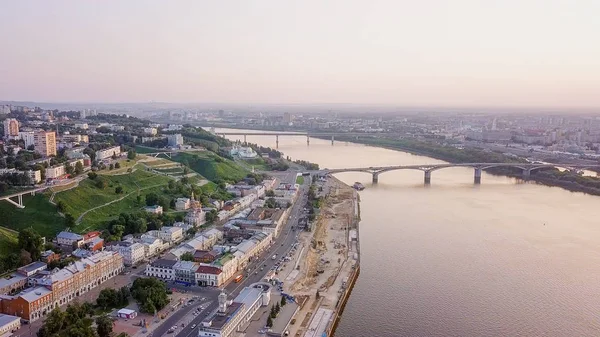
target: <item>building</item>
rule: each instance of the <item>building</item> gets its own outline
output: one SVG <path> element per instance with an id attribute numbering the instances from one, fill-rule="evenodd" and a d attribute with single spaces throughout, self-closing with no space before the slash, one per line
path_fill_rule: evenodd
<path id="1" fill-rule="evenodd" d="M 134 243 L 126 241 L 118 241 L 116 242 L 112 242 L 107 245 L 107 249 L 111 251 L 117 252 L 123 257 L 123 261 L 126 266 L 132 266 L 137 264 L 145 259 L 145 246 L 139 243 Z"/>
<path id="2" fill-rule="evenodd" d="M 191 199 L 189 198 L 177 198 L 176 201 L 175 206 L 176 204 L 176 210 L 180 211 L 189 209 L 191 205 Z"/>
<path id="3" fill-rule="evenodd" d="M 146 276 L 159 278 L 165 280 L 175 280 L 175 271 L 174 266 L 178 261 L 175 260 L 157 259 L 146 266 L 145 274 Z"/>
<path id="4" fill-rule="evenodd" d="M 66 169 L 64 165 L 60 164 L 55 166 L 46 168 L 45 170 L 46 178 L 49 179 L 56 179 L 61 177 L 65 175 L 66 173 Z"/>
<path id="5" fill-rule="evenodd" d="M 57 261 L 60 260 L 60 255 L 56 253 L 55 254 L 52 250 L 48 250 L 41 253 L 41 261 L 47 263 L 49 263 L 53 261 Z"/>
<path id="6" fill-rule="evenodd" d="M 89 143 L 89 137 L 88 135 L 70 134 L 65 134 L 61 137 L 64 142 L 68 142 L 81 143 L 81 142 L 85 143 Z"/>
<path id="7" fill-rule="evenodd" d="M 19 135 L 19 123 L 17 119 L 11 118 L 9 118 L 4 120 L 3 124 L 4 128 L 4 138 L 6 139 L 10 139 L 17 138 Z"/>
<path id="8" fill-rule="evenodd" d="M 148 134 L 154 136 L 157 134 L 157 129 L 152 127 L 146 127 L 148 128 L 143 128 L 143 132 L 146 134 Z"/>
<path id="9" fill-rule="evenodd" d="M 190 261 L 179 261 L 173 266 L 175 279 L 176 283 L 189 284 L 191 285 L 196 284 L 196 272 L 199 266 L 198 263 Z"/>
<path id="10" fill-rule="evenodd" d="M 23 289 L 27 283 L 27 277 L 22 275 L 17 274 L 13 274 L 6 277 L 0 278 L 0 293 L 2 295 L 11 293 L 15 291 Z"/>
<path id="11" fill-rule="evenodd" d="M 2 314 L 0 314 L 0 336 L 4 336 L 8 337 L 11 333 L 16 331 L 17 330 L 21 327 L 21 321 L 20 317 Z"/>
<path id="12" fill-rule="evenodd" d="M 57 235 L 56 239 L 58 244 L 61 245 L 69 246 L 73 246 L 76 244 L 77 247 L 81 247 L 82 244 L 83 246 L 84 241 L 84 237 L 80 235 L 75 233 L 62 231 Z"/>
<path id="13" fill-rule="evenodd" d="M 201 208 L 197 208 L 192 210 L 187 213 L 184 219 L 184 222 L 195 227 L 203 225 L 206 221 L 205 220 L 206 214 Z"/>
<path id="14" fill-rule="evenodd" d="M 90 127 L 89 126 L 87 123 L 77 123 L 73 125 L 75 126 L 73 127 L 81 129 L 86 130 Z"/>
<path id="15" fill-rule="evenodd" d="M 133 318 L 137 317 L 137 312 L 133 310 L 125 308 L 121 309 L 117 312 L 118 317 L 128 319 L 135 319 Z"/>
<path id="16" fill-rule="evenodd" d="M 17 273 L 23 276 L 28 277 L 29 277 L 41 271 L 43 271 L 47 269 L 47 264 L 43 262 L 37 261 L 24 266 L 20 267 L 17 269 Z"/>
<path id="17" fill-rule="evenodd" d="M 52 156 L 56 156 L 57 152 L 56 139 L 56 133 L 53 131 L 49 131 L 39 130 L 34 132 L 34 150 L 40 154 L 45 157 Z"/>
<path id="18" fill-rule="evenodd" d="M 146 235 L 142 235 L 141 242 L 142 245 L 144 245 L 145 253 L 146 258 L 156 255 L 164 249 L 164 244 L 162 240 L 158 238 L 152 236 Z"/>
<path id="19" fill-rule="evenodd" d="M 32 184 L 36 184 L 41 182 L 41 171 L 39 170 L 34 170 L 20 171 L 13 168 L 8 169 L 8 168 L 4 169 L 0 169 L 0 175 L 9 174 L 13 174 L 26 175 L 29 179 L 29 183 Z"/>
<path id="20" fill-rule="evenodd" d="M 26 148 L 28 148 L 31 146 L 35 146 L 35 141 L 34 134 L 36 134 L 32 131 L 21 131 L 23 132 L 19 132 L 19 138 L 21 138 L 22 139 L 24 143 Z"/>
<path id="21" fill-rule="evenodd" d="M 182 228 L 178 227 L 164 226 L 158 231 L 158 238 L 166 242 L 171 243 L 177 242 L 183 239 L 183 232 Z"/>
<path id="22" fill-rule="evenodd" d="M 121 155 L 121 150 L 120 146 L 115 146 L 113 147 L 96 151 L 96 160 L 99 161 L 116 156 L 118 156 L 117 157 Z"/>
<path id="23" fill-rule="evenodd" d="M 262 307 L 268 306 L 270 299 L 270 285 L 263 283 L 252 285 L 243 289 L 237 297 L 232 301 L 228 301 L 226 293 L 221 293 L 218 297 L 219 306 L 217 311 L 203 321 L 198 334 L 199 337 L 229 337 L 237 334 L 235 332 L 242 332 L 247 326 L 253 315 Z"/>
<path id="24" fill-rule="evenodd" d="M 222 285 L 226 280 L 222 275 L 223 275 L 222 269 L 212 266 L 200 265 L 196 272 L 196 281 L 198 285 L 203 286 L 212 286 L 217 287 Z"/>
<path id="25" fill-rule="evenodd" d="M 168 143 L 169 146 L 172 147 L 177 147 L 183 145 L 184 142 L 183 137 L 181 134 L 169 134 L 171 135 L 167 135 Z"/>
<path id="26" fill-rule="evenodd" d="M 156 205 L 152 206 L 148 206 L 144 208 L 146 212 L 159 215 L 163 214 L 163 210 L 162 206 Z"/>

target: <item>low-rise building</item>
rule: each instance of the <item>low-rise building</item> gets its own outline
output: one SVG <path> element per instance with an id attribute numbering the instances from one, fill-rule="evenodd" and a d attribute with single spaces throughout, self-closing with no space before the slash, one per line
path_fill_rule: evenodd
<path id="1" fill-rule="evenodd" d="M 146 127 L 148 128 L 143 128 L 143 132 L 146 134 L 152 135 L 153 136 L 157 134 L 157 129 L 152 127 Z"/>
<path id="2" fill-rule="evenodd" d="M 175 280 L 175 272 L 174 265 L 179 261 L 162 259 L 157 259 L 146 266 L 145 274 L 146 276 L 159 278 L 165 280 Z"/>
<path id="3" fill-rule="evenodd" d="M 108 250 L 117 252 L 123 257 L 125 265 L 130 266 L 135 265 L 144 260 L 146 255 L 144 245 L 138 243 L 123 241 L 119 241 L 115 242 L 111 242 L 107 247 Z"/>
<path id="4" fill-rule="evenodd" d="M 56 261 L 60 259 L 60 255 L 56 253 L 51 250 L 47 250 L 41 253 L 41 258 L 40 258 L 42 262 L 49 263 L 53 261 Z"/>
<path id="5" fill-rule="evenodd" d="M 200 265 L 196 272 L 196 281 L 198 285 L 203 286 L 213 286 L 217 287 L 222 285 L 226 280 L 222 275 L 223 273 L 221 269 L 213 266 Z"/>
<path id="6" fill-rule="evenodd" d="M 61 164 L 55 166 L 46 168 L 45 170 L 46 178 L 49 179 L 56 179 L 65 175 L 66 173 L 65 165 Z"/>
<path id="7" fill-rule="evenodd" d="M 194 209 L 189 211 L 186 215 L 184 219 L 185 223 L 193 226 L 196 227 L 203 225 L 206 221 L 205 222 L 206 213 L 200 208 L 196 209 Z"/>
<path id="8" fill-rule="evenodd" d="M 199 264 L 195 262 L 189 261 L 177 261 L 173 267 L 175 272 L 175 281 L 179 283 L 193 285 L 191 284 L 196 284 L 196 272 L 199 266 Z"/>
<path id="9" fill-rule="evenodd" d="M 22 275 L 17 274 L 13 274 L 6 277 L 0 278 L 0 294 L 8 294 L 22 289 L 26 286 L 27 282 L 27 277 Z"/>
<path id="10" fill-rule="evenodd" d="M 180 134 L 169 134 L 171 135 L 167 135 L 168 143 L 169 146 L 171 147 L 175 147 L 183 145 L 184 141 L 183 136 Z"/>
<path id="11" fill-rule="evenodd" d="M 175 203 L 176 209 L 176 210 L 180 211 L 189 209 L 191 205 L 191 199 L 189 198 L 177 198 Z"/>
<path id="12" fill-rule="evenodd" d="M 20 317 L 16 316 L 1 314 L 0 315 L 0 336 L 4 336 L 8 337 L 12 333 L 18 330 L 21 326 L 21 321 Z"/>
<path id="13" fill-rule="evenodd" d="M 17 269 L 17 273 L 26 277 L 29 277 L 41 271 L 43 271 L 47 269 L 47 264 L 43 262 L 37 261 L 24 266 L 20 267 Z"/>
<path id="14" fill-rule="evenodd" d="M 163 214 L 163 207 L 158 205 L 153 205 L 155 206 L 148 206 L 144 208 L 146 212 L 159 215 Z"/>
<path id="15" fill-rule="evenodd" d="M 96 160 L 99 161 L 116 156 L 118 156 L 117 157 L 121 155 L 121 150 L 120 146 L 115 146 L 113 147 L 96 151 Z"/>
<path id="16" fill-rule="evenodd" d="M 56 238 L 59 245 L 72 246 L 77 245 L 75 246 L 80 247 L 82 246 L 84 242 L 84 238 L 80 235 L 75 233 L 63 231 L 58 234 Z"/>
<path id="17" fill-rule="evenodd" d="M 178 242 L 182 240 L 183 238 L 183 232 L 182 228 L 178 227 L 167 226 L 163 226 L 158 232 L 159 238 L 164 241 L 170 243 Z"/>

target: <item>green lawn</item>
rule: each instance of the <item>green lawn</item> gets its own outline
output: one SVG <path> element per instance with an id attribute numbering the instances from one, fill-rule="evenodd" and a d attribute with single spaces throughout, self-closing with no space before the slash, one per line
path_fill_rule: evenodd
<path id="1" fill-rule="evenodd" d="M 298 176 L 296 179 L 296 184 L 302 185 L 304 182 L 304 177 L 302 176 Z"/>
<path id="2" fill-rule="evenodd" d="M 202 176 L 212 181 L 221 179 L 223 180 L 235 182 L 244 178 L 249 172 L 231 160 L 223 158 L 209 152 L 203 152 L 199 153 L 180 153 L 172 159 L 182 163 L 188 163 L 190 168 Z"/>
<path id="3" fill-rule="evenodd" d="M 0 227 L 0 253 L 3 256 L 17 250 L 18 238 L 18 233 L 3 227 Z"/>
<path id="4" fill-rule="evenodd" d="M 135 150 L 137 154 L 153 153 L 160 152 L 166 152 L 166 150 L 150 148 L 149 147 L 141 146 L 140 147 L 139 145 L 135 147 Z"/>
<path id="5" fill-rule="evenodd" d="M 48 238 L 53 237 L 64 228 L 64 219 L 56 212 L 56 207 L 49 202 L 47 195 L 38 194 L 34 196 L 26 195 L 22 196 L 25 208 L 21 209 L 17 208 L 13 205 L 5 201 L 0 201 L 0 225 L 17 231 L 23 229 L 31 227 L 35 229 L 43 236 Z"/>
<path id="6" fill-rule="evenodd" d="M 170 178 L 141 170 L 137 170 L 129 174 L 112 176 L 110 175 L 101 175 L 96 179 L 105 179 L 107 182 L 107 187 L 103 189 L 96 187 L 94 180 L 87 179 L 83 180 L 77 188 L 62 192 L 56 194 L 54 201 L 57 203 L 63 201 L 66 207 L 65 212 L 72 214 L 76 219 L 85 211 L 104 204 L 122 197 L 141 188 L 146 188 L 158 185 L 166 185 Z M 120 185 L 123 189 L 123 194 L 115 194 L 115 188 Z M 107 206 L 107 208 L 117 207 L 118 203 Z"/>

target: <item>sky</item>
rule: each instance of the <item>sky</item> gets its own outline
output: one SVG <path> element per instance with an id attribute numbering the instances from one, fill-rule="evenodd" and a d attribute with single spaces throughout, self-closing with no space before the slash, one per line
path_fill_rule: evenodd
<path id="1" fill-rule="evenodd" d="M 372 104 L 403 106 L 447 106 L 600 107 L 600 0 L 394 0 L 390 1 L 318 0 L 242 0 L 238 1 L 168 0 L 50 1 L 0 0 L 0 100 L 52 102 L 135 102 L 309 104 L 329 103 Z"/>

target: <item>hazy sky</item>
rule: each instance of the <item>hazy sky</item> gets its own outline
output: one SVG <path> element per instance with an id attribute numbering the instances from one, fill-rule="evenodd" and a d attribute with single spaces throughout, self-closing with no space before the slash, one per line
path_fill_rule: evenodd
<path id="1" fill-rule="evenodd" d="M 439 106 L 544 106 L 600 107 L 600 0 L 417 0 L 366 1 L 288 0 L 192 1 L 112 0 L 108 1 L 0 0 L 0 99 L 9 100 L 100 102 L 139 102 L 156 101 L 179 102 L 280 103 L 346 103 Z"/>

